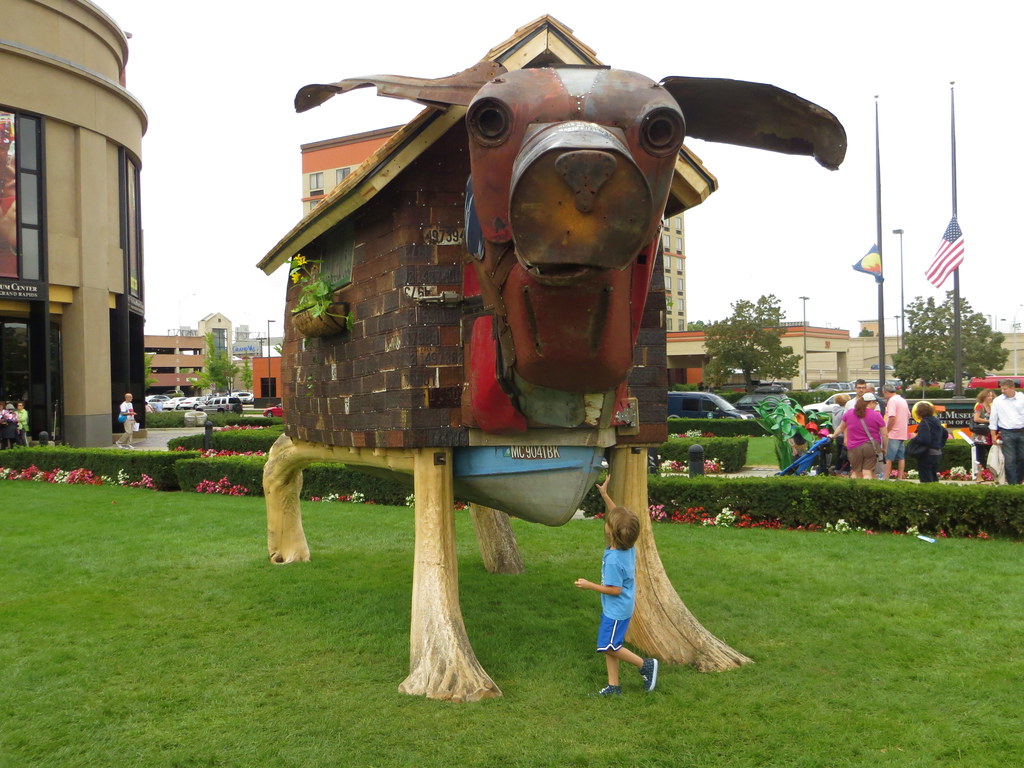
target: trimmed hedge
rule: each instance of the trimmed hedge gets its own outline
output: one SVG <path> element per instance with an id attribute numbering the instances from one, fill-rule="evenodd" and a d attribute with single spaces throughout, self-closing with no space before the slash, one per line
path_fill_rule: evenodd
<path id="1" fill-rule="evenodd" d="M 174 466 L 184 459 L 196 458 L 198 454 L 190 452 L 161 452 L 95 448 L 76 448 L 60 446 L 47 446 L 7 450 L 0 455 L 0 465 L 8 468 L 23 469 L 33 466 L 45 471 L 56 469 L 70 470 L 84 468 L 96 474 L 116 478 L 120 470 L 126 472 L 132 482 L 138 481 L 143 473 L 148 475 L 159 490 L 179 490 L 179 485 Z"/>
<path id="2" fill-rule="evenodd" d="M 981 532 L 1018 538 L 1024 536 L 1024 486 L 959 485 L 946 483 L 925 484 L 855 480 L 832 477 L 725 478 L 705 476 L 692 478 L 649 476 L 648 496 L 650 505 L 662 504 L 668 512 L 700 507 L 713 516 L 727 506 L 738 514 L 748 514 L 754 522 L 779 520 L 786 527 L 821 526 L 843 519 L 852 526 L 878 531 L 905 530 L 910 526 L 917 526 L 921 532 L 933 534 L 943 530 L 952 535 L 975 535 Z M 594 489 L 581 504 L 588 515 L 603 511 L 605 506 Z"/>
<path id="3" fill-rule="evenodd" d="M 709 438 L 674 438 L 665 443 L 658 449 L 662 459 L 687 463 L 689 459 L 689 449 L 692 445 L 699 444 L 704 448 L 705 459 L 719 459 L 722 463 L 724 472 L 732 473 L 740 470 L 746 465 L 748 442 L 747 438 L 723 438 L 711 437 Z"/>
<path id="4" fill-rule="evenodd" d="M 230 413 L 208 413 L 207 418 L 216 426 L 234 426 L 238 425 L 259 426 L 269 426 L 283 424 L 283 419 L 274 417 L 247 416 Z M 188 411 L 181 410 L 177 411 L 167 411 L 145 414 L 144 421 L 146 428 L 184 428 L 184 416 Z"/>
<path id="5" fill-rule="evenodd" d="M 695 419 L 671 417 L 667 420 L 669 434 L 681 434 L 693 430 L 699 430 L 703 433 L 711 433 L 718 437 L 751 436 L 766 436 L 768 432 L 755 420 L 722 418 L 724 419 Z"/>
<path id="6" fill-rule="evenodd" d="M 408 483 L 402 481 L 403 474 L 385 478 L 358 471 L 337 463 L 316 463 L 308 466 L 303 470 L 302 498 L 324 497 L 332 494 L 349 495 L 358 490 L 367 500 L 380 504 L 402 506 L 413 487 L 412 475 L 408 476 Z M 224 477 L 232 485 L 241 485 L 248 489 L 250 495 L 263 496 L 263 471 L 266 457 L 212 457 L 208 458 L 192 458 L 176 463 L 178 483 L 183 490 L 193 491 L 204 481 L 218 482 Z"/>
<path id="7" fill-rule="evenodd" d="M 243 453 L 249 451 L 260 451 L 267 452 L 274 443 L 283 432 L 283 424 L 258 430 L 240 430 L 214 431 L 211 436 L 212 447 L 216 450 L 228 450 Z M 186 450 L 203 450 L 206 435 L 201 431 L 196 434 L 175 438 L 168 442 L 168 449 L 173 451 L 182 448 Z"/>

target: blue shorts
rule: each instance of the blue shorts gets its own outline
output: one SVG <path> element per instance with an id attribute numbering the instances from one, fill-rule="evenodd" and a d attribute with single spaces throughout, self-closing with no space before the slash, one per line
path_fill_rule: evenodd
<path id="1" fill-rule="evenodd" d="M 887 452 L 885 457 L 887 461 L 897 461 L 905 459 L 905 444 L 902 440 L 896 439 L 890 439 L 888 442 Z"/>
<path id="2" fill-rule="evenodd" d="M 631 619 L 612 619 L 602 614 L 597 639 L 597 651 L 602 652 L 613 650 L 617 651 L 622 648 Z"/>

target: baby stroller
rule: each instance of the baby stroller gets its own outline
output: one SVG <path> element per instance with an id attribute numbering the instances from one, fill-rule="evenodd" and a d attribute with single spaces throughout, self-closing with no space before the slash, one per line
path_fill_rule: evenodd
<path id="1" fill-rule="evenodd" d="M 794 475 L 803 475 L 811 468 L 814 463 L 820 460 L 820 454 L 831 443 L 831 436 L 826 435 L 817 440 L 801 455 L 791 464 L 776 474 L 777 476 Z"/>

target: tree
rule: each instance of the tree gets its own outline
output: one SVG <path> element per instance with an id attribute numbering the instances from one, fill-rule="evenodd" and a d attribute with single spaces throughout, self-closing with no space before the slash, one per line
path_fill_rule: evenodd
<path id="1" fill-rule="evenodd" d="M 705 330 L 705 350 L 710 359 L 704 370 L 704 379 L 714 386 L 726 382 L 735 370 L 741 372 L 748 392 L 753 390 L 755 379 L 789 378 L 798 372 L 801 356 L 793 354 L 792 347 L 782 345 L 782 315 L 777 298 L 773 295 L 759 297 L 756 304 L 746 300 L 740 300 L 732 304 L 733 316 L 712 324 Z"/>
<path id="2" fill-rule="evenodd" d="M 902 349 L 892 356 L 897 376 L 906 382 L 921 379 L 928 381 L 956 381 L 965 374 L 969 376 L 983 376 L 987 371 L 1002 369 L 1009 354 L 1002 346 L 1005 338 L 1003 334 L 991 330 L 983 314 L 974 312 L 965 298 L 960 298 L 961 330 L 961 372 L 954 371 L 953 324 L 953 296 L 951 290 L 942 304 L 936 304 L 934 297 L 924 298 L 918 297 L 906 307 L 906 321 L 908 328 Z"/>
<path id="3" fill-rule="evenodd" d="M 699 320 L 687 321 L 687 330 L 702 330 L 707 329 L 708 325 L 705 321 Z"/>
<path id="4" fill-rule="evenodd" d="M 867 328 L 862 328 L 858 335 L 860 337 L 873 337 L 876 333 L 872 330 Z"/>
<path id="5" fill-rule="evenodd" d="M 207 348 L 205 358 L 204 369 L 196 374 L 190 381 L 200 388 L 207 388 L 217 391 L 228 391 L 232 380 L 238 373 L 238 368 L 232 363 L 227 350 L 219 350 L 215 347 L 213 332 L 205 334 Z"/>
<path id="6" fill-rule="evenodd" d="M 240 378 L 242 386 L 246 391 L 252 391 L 254 380 L 254 375 L 250 358 L 247 356 L 243 358 L 243 364 L 240 373 Z"/>
<path id="7" fill-rule="evenodd" d="M 157 380 L 154 374 L 153 368 L 152 366 L 155 353 L 144 353 L 144 382 L 143 391 L 147 393 L 149 389 L 156 384 Z"/>

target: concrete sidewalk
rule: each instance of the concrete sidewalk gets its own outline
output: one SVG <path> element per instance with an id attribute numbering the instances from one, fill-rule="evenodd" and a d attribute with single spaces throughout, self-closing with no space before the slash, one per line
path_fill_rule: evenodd
<path id="1" fill-rule="evenodd" d="M 202 435 L 204 430 L 203 426 L 193 428 L 183 428 L 149 429 L 145 431 L 145 437 L 136 437 L 133 441 L 133 447 L 137 450 L 164 451 L 168 450 L 168 442 L 174 438 L 192 435 Z"/>

